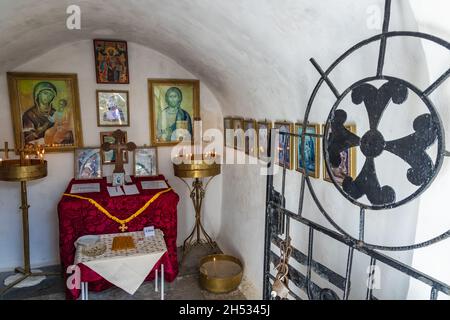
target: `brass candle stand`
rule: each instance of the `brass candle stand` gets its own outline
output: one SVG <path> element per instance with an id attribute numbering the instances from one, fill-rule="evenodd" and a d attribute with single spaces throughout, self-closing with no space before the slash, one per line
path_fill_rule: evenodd
<path id="1" fill-rule="evenodd" d="M 175 177 L 179 177 L 187 186 L 190 192 L 190 196 L 193 202 L 195 213 L 195 224 L 193 229 L 189 236 L 185 240 L 183 244 L 183 258 L 191 248 L 197 245 L 207 243 L 214 249 L 215 247 L 215 243 L 206 231 L 201 221 L 201 210 L 206 191 L 208 185 L 215 176 L 220 174 L 221 168 L 218 157 L 209 155 L 206 157 L 202 155 L 200 156 L 195 156 L 189 155 L 189 160 L 179 164 L 173 163 Z M 192 183 L 192 187 L 190 187 L 186 180 L 190 178 L 195 180 Z M 209 179 L 204 186 L 202 178 L 209 178 Z M 179 161 L 185 159 L 181 155 Z M 200 158 L 199 161 L 195 159 Z M 203 235 L 204 239 L 200 236 Z"/>
<path id="2" fill-rule="evenodd" d="M 43 178 L 47 176 L 47 161 L 44 160 L 44 154 L 45 150 L 41 147 L 37 146 L 28 146 L 15 151 L 20 154 L 20 159 L 9 159 L 9 154 L 8 143 L 5 141 L 5 149 L 0 149 L 4 154 L 4 158 L 0 160 L 0 181 L 20 182 L 21 186 L 21 203 L 23 230 L 23 245 L 24 267 L 15 269 L 15 273 L 20 273 L 23 275 L 8 285 L 0 292 L 0 296 L 4 295 L 8 290 L 30 277 L 34 277 L 52 275 L 57 275 L 54 273 L 49 273 L 39 272 L 35 273 L 31 271 L 30 260 L 29 229 L 28 211 L 30 207 L 27 197 L 27 182 Z M 34 154 L 36 154 L 37 159 L 29 159 Z"/>

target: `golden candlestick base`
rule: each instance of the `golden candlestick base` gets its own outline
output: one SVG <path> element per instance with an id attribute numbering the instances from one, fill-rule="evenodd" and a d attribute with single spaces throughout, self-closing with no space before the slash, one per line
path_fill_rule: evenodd
<path id="1" fill-rule="evenodd" d="M 30 181 L 46 177 L 47 175 L 47 161 L 38 159 L 26 159 L 22 158 L 21 160 L 9 160 L 9 159 L 0 161 L 0 181 L 21 182 L 21 205 L 23 225 L 24 268 L 16 268 L 15 273 L 21 273 L 23 276 L 14 281 L 4 288 L 0 293 L 0 295 L 4 295 L 11 288 L 30 277 L 38 277 L 50 275 L 57 275 L 54 273 L 49 273 L 41 272 L 35 273 L 31 272 L 30 259 L 29 232 L 28 212 L 29 206 L 27 199 L 27 181 Z"/>
<path id="2" fill-rule="evenodd" d="M 195 225 L 190 235 L 185 240 L 183 246 L 183 258 L 193 246 L 205 243 L 210 245 L 214 250 L 215 246 L 215 243 L 205 230 L 201 221 L 201 212 L 203 200 L 205 196 L 207 186 L 213 177 L 220 174 L 221 167 L 218 156 L 212 159 L 208 158 L 205 162 L 201 156 L 199 160 L 192 160 L 187 163 L 174 164 L 174 174 L 178 177 L 188 186 L 193 203 L 196 215 L 196 220 Z M 192 189 L 186 181 L 187 178 L 193 178 Z M 206 178 L 210 176 L 210 178 L 204 187 L 201 178 Z M 204 239 L 200 238 L 202 233 Z M 196 234 L 196 239 L 194 239 Z"/>

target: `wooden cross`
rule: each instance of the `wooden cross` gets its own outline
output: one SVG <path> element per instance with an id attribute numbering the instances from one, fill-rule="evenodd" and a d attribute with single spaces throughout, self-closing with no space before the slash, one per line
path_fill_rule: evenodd
<path id="1" fill-rule="evenodd" d="M 121 143 L 125 137 L 125 133 L 120 130 L 115 130 L 112 135 L 116 139 L 114 144 L 106 142 L 101 145 L 101 150 L 106 151 L 115 150 L 115 166 L 114 173 L 124 173 L 123 162 L 123 151 L 135 151 L 136 147 L 135 143 L 131 142 L 124 144 Z"/>

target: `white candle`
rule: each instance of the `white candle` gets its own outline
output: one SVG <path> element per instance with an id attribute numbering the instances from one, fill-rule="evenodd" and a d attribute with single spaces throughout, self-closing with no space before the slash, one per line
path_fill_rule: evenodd
<path id="1" fill-rule="evenodd" d="M 213 261 L 210 261 L 203 264 L 201 268 L 202 272 L 207 275 L 214 278 L 225 278 L 232 277 L 238 274 L 242 271 L 241 267 L 236 263 L 232 261 L 222 260 L 216 260 L 214 257 Z"/>

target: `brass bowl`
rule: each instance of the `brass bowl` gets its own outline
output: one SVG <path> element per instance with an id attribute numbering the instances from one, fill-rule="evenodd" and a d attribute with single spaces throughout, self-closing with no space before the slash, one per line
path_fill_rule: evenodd
<path id="1" fill-rule="evenodd" d="M 5 160 L 1 161 L 0 168 L 0 181 L 29 181 L 38 179 L 43 178 L 47 176 L 47 161 L 42 161 L 38 159 L 28 159 L 30 160 L 25 160 L 25 164 L 21 165 L 20 160 Z"/>
<path id="2" fill-rule="evenodd" d="M 209 163 L 202 160 L 192 160 L 191 163 L 187 163 L 173 164 L 174 170 L 174 175 L 181 178 L 201 178 L 214 176 L 219 175 L 221 171 L 221 167 L 220 163 Z"/>
<path id="3" fill-rule="evenodd" d="M 243 266 L 240 260 L 232 256 L 223 254 L 216 254 L 203 257 L 200 261 L 200 283 L 201 287 L 213 293 L 226 293 L 230 292 L 234 290 L 238 287 L 242 280 L 243 274 Z M 208 275 L 202 267 L 205 263 L 215 261 L 230 261 L 236 263 L 240 268 L 240 272 L 230 276 L 214 276 Z"/>

